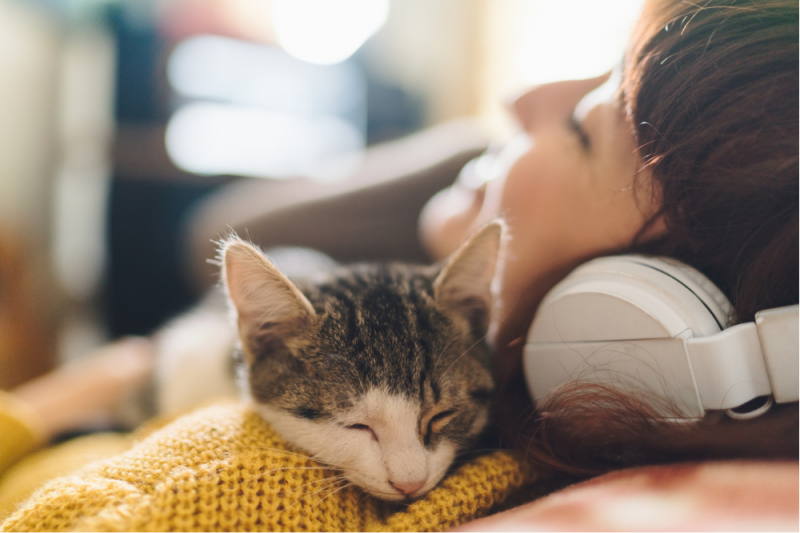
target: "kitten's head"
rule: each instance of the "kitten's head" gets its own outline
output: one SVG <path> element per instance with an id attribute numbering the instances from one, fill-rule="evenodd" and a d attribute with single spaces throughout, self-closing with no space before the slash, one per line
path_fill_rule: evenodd
<path id="1" fill-rule="evenodd" d="M 457 453 L 484 429 L 493 388 L 489 351 L 485 341 L 492 295 L 491 289 L 502 231 L 500 222 L 484 227 L 440 268 L 399 265 L 363 265 L 342 269 L 320 283 L 292 283 L 255 248 L 239 239 L 228 240 L 223 247 L 223 279 L 236 315 L 246 370 L 246 385 L 259 413 L 288 441 L 313 454 L 316 459 L 342 470 L 345 477 L 381 499 L 396 500 L 417 497 L 432 489 L 447 471 Z"/>

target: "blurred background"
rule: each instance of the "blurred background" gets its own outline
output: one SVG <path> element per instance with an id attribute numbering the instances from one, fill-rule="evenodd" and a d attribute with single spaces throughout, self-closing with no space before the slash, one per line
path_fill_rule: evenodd
<path id="1" fill-rule="evenodd" d="M 529 84 L 599 75 L 618 64 L 640 0 L 0 0 L 0 388 L 7 389 L 118 336 L 147 334 L 170 317 L 191 305 L 200 296 L 185 272 L 185 222 L 199 203 L 226 185 L 249 180 L 292 181 L 299 176 L 322 183 L 345 182 L 360 167 L 365 149 L 444 124 L 476 145 L 509 128 L 503 101 Z"/>

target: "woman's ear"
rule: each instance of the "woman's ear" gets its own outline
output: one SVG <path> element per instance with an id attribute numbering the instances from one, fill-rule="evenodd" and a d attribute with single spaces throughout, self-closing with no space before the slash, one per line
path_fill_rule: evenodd
<path id="1" fill-rule="evenodd" d="M 306 298 L 289 279 L 285 276 L 255 247 L 237 238 L 232 238 L 222 243 L 221 250 L 223 267 L 222 280 L 231 304 L 236 313 L 239 332 L 246 358 L 249 363 L 272 350 L 286 338 L 295 335 L 316 316 L 314 309 Z"/>
<path id="2" fill-rule="evenodd" d="M 486 333 L 488 327 L 493 295 L 492 287 L 499 256 L 501 243 L 504 232 L 504 222 L 496 220 L 482 227 L 449 258 L 434 283 L 434 295 L 437 302 L 447 309 L 461 316 L 468 321 L 473 331 L 482 336 Z"/>

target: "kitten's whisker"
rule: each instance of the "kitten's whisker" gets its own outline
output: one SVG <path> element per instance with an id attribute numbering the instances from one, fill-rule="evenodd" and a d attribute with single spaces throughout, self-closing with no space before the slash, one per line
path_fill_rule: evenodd
<path id="1" fill-rule="evenodd" d="M 329 489 L 339 484 L 342 480 L 336 480 L 324 486 L 299 498 L 287 506 L 287 508 L 296 505 L 313 496 L 321 492 Z"/>
<path id="2" fill-rule="evenodd" d="M 316 462 L 325 465 L 325 463 L 309 455 L 304 454 L 290 451 L 288 450 L 277 448 L 261 446 L 248 446 L 234 445 L 235 448 L 248 449 L 255 449 L 267 451 L 273 451 L 283 453 Z M 323 466 L 319 468 L 327 468 Z"/>
<path id="3" fill-rule="evenodd" d="M 441 377 L 445 377 L 452 367 L 465 355 L 473 348 L 483 341 L 487 337 L 488 333 L 485 334 L 477 340 L 465 350 L 454 360 L 442 374 Z"/>
<path id="4" fill-rule="evenodd" d="M 267 471 L 264 473 L 268 473 L 283 470 L 335 470 L 328 467 L 304 467 L 289 466 L 285 467 L 277 467 L 273 469 Z"/>
<path id="5" fill-rule="evenodd" d="M 433 368 L 430 374 L 435 374 L 436 370 L 437 370 L 440 363 L 443 359 L 442 355 L 446 352 L 449 347 L 461 336 L 464 334 L 458 336 L 454 336 L 439 353 Z"/>
<path id="6" fill-rule="evenodd" d="M 372 493 L 382 494 L 393 495 L 397 495 L 397 492 L 382 491 L 375 489 L 369 489 L 369 492 Z"/>
<path id="7" fill-rule="evenodd" d="M 286 466 L 282 467 L 276 467 L 265 471 L 261 474 L 267 474 L 278 471 L 287 470 L 336 470 L 335 468 L 331 468 L 326 466 L 311 466 L 307 467 L 301 466 Z"/>
<path id="8" fill-rule="evenodd" d="M 358 487 L 361 493 L 357 500 L 356 505 L 357 507 L 360 506 L 363 501 L 368 498 L 375 498 L 375 496 L 365 489 L 361 487 Z M 381 499 L 380 501 L 385 504 L 395 505 L 407 507 L 411 504 L 402 501 L 398 501 L 388 500 Z M 397 494 L 379 491 L 372 491 L 379 494 Z"/>
<path id="9" fill-rule="evenodd" d="M 453 343 L 460 339 L 468 333 L 465 332 L 461 332 L 450 340 L 445 347 L 441 351 L 436 359 L 436 364 L 433 365 L 433 369 L 431 371 L 431 375 L 433 376 L 437 375 L 436 371 L 439 370 L 439 366 L 445 358 L 444 357 L 445 353 L 447 353 L 448 348 L 453 345 Z M 457 360 L 461 358 L 462 353 L 455 359 Z M 442 376 L 448 373 L 446 370 Z"/>
<path id="10" fill-rule="evenodd" d="M 361 489 L 361 493 L 357 500 L 357 507 L 368 497 L 370 497 L 370 494 L 364 489 L 360 487 L 359 488 Z"/>
<path id="11" fill-rule="evenodd" d="M 343 488 L 349 485 L 349 480 L 343 478 L 332 482 L 327 485 L 322 487 L 317 490 L 306 495 L 294 501 L 290 506 L 296 505 L 305 500 L 320 493 L 321 492 L 329 489 L 344 481 L 348 482 L 341 487 Z"/>
<path id="12" fill-rule="evenodd" d="M 371 489 L 363 489 L 368 495 L 373 494 L 379 494 L 386 495 L 395 496 L 399 493 L 392 491 L 383 491 L 375 489 L 369 488 Z M 409 505 L 400 499 L 400 501 L 392 500 L 383 500 L 391 503 L 396 504 Z"/>
<path id="13" fill-rule="evenodd" d="M 341 475 L 336 475 L 338 476 L 334 476 L 308 482 L 295 488 L 295 490 L 298 490 L 309 485 L 329 481 L 333 481 L 337 482 L 345 478 Z"/>
<path id="14" fill-rule="evenodd" d="M 319 506 L 326 499 L 331 496 L 352 485 L 352 483 L 348 483 L 332 491 L 328 494 L 321 498 L 319 502 L 318 502 L 310 508 L 312 509 Z"/>
<path id="15" fill-rule="evenodd" d="M 448 471 L 453 467 L 453 463 L 450 464 L 446 465 L 437 472 L 431 477 L 435 478 L 439 480 L 436 485 L 437 488 L 444 479 Z"/>
<path id="16" fill-rule="evenodd" d="M 316 494 L 333 486 L 342 481 L 341 479 L 329 484 L 313 492 L 286 505 L 281 509 L 275 511 L 266 516 L 270 517 L 280 512 L 284 512 L 308 498 Z"/>
<path id="17" fill-rule="evenodd" d="M 458 456 L 469 454 L 481 454 L 493 452 L 500 451 L 500 448 L 483 448 L 479 449 L 467 449 L 459 451 L 455 455 Z"/>
<path id="18" fill-rule="evenodd" d="M 255 479 L 264 481 L 268 477 L 275 472 L 285 470 L 319 470 L 318 468 L 288 467 L 282 467 L 278 468 L 271 469 L 259 474 Z M 340 476 L 332 476 L 334 477 L 323 478 L 326 479 L 333 479 Z M 319 480 L 310 482 L 311 483 L 319 482 Z M 327 468 L 322 470 L 328 470 Z"/>
<path id="19" fill-rule="evenodd" d="M 480 458 L 485 457 L 491 454 L 489 451 L 485 453 L 468 454 L 462 455 L 457 455 L 453 460 L 453 464 L 457 463 L 460 465 L 468 464 Z"/>
<path id="20" fill-rule="evenodd" d="M 453 466 L 457 466 L 460 467 L 468 464 L 472 464 L 474 460 L 474 458 L 465 458 L 461 459 L 454 459 L 452 463 Z"/>

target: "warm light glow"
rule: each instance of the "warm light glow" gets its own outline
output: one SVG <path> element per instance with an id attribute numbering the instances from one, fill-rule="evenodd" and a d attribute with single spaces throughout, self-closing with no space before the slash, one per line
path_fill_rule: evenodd
<path id="1" fill-rule="evenodd" d="M 364 139 L 358 130 L 348 122 L 329 116 L 308 117 L 256 108 L 226 104 L 197 103 L 184 106 L 173 115 L 167 126 L 166 145 L 169 156 L 176 165 L 187 171 L 204 175 L 230 174 L 254 177 L 286 178 L 302 174 L 321 179 L 335 179 L 341 176 L 319 172 L 320 167 L 333 160 L 337 161 L 336 170 L 346 172 L 350 166 L 341 164 L 342 154 L 359 154 L 364 147 Z"/>
<path id="2" fill-rule="evenodd" d="M 333 64 L 343 61 L 349 57 L 372 35 L 383 26 L 388 16 L 389 8 L 389 0 L 273 0 L 273 17 L 276 35 L 281 46 L 290 54 L 305 61 L 320 64 Z"/>
<path id="3" fill-rule="evenodd" d="M 365 79 L 355 64 L 314 65 L 292 57 L 279 48 L 219 37 L 204 35 L 188 39 L 176 47 L 168 61 L 168 80 L 177 93 L 196 101 L 178 109 L 169 122 L 166 141 L 168 153 L 176 165 L 190 172 L 209 175 L 224 174 L 257 177 L 284 178 L 300 174 L 319 180 L 331 180 L 342 177 L 357 163 L 364 145 Z"/>
<path id="4" fill-rule="evenodd" d="M 612 69 L 621 62 L 625 46 L 644 0 L 615 0 L 611 2 L 592 0 L 534 0 L 524 4 L 526 11 L 518 22 L 524 29 L 523 37 L 517 58 L 517 67 L 521 81 L 527 84 L 537 84 L 560 80 L 589 78 L 600 75 Z"/>
<path id="5" fill-rule="evenodd" d="M 186 40 L 179 44 L 168 58 L 167 73 L 170 84 L 181 95 L 194 98 L 265 107 L 283 111 L 310 114 L 324 113 L 343 114 L 363 104 L 365 91 L 363 76 L 354 65 L 347 63 L 331 66 L 313 65 L 289 56 L 286 52 L 277 48 L 217 36 L 201 35 Z"/>

